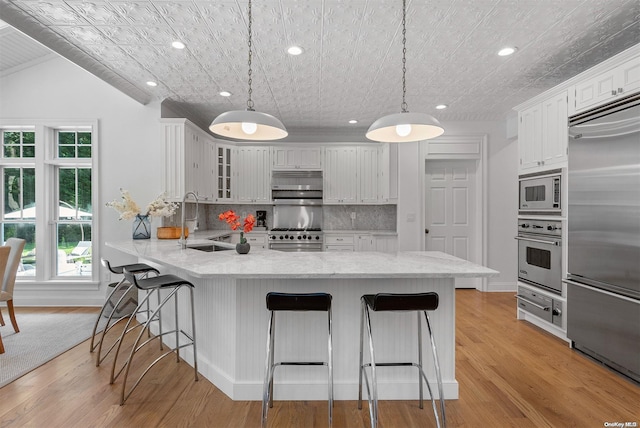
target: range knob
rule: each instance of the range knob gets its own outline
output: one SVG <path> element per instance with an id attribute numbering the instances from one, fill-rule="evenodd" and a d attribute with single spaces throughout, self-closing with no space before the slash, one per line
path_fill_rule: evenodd
<path id="1" fill-rule="evenodd" d="M 288 238 L 291 240 L 295 239 L 294 238 L 294 236 L 292 235 Z"/>
<path id="2" fill-rule="evenodd" d="M 321 238 L 318 236 L 316 236 L 315 239 L 318 240 Z"/>
<path id="3" fill-rule="evenodd" d="M 299 240 L 303 239 L 303 236 L 298 236 L 297 239 Z"/>
<path id="4" fill-rule="evenodd" d="M 529 228 L 530 226 L 531 225 L 524 223 L 526 224 L 522 224 L 521 227 L 524 228 Z"/>
<path id="5" fill-rule="evenodd" d="M 548 229 L 546 230 L 553 231 L 560 229 L 559 227 L 550 225 L 546 228 Z"/>

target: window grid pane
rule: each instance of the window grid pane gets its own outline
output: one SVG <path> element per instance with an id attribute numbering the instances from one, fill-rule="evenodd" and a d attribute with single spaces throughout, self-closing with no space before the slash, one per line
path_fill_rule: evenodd
<path id="1" fill-rule="evenodd" d="M 83 158 L 88 159 L 92 157 L 92 136 L 91 132 L 63 131 L 58 131 L 57 136 L 58 158 Z"/>
<path id="2" fill-rule="evenodd" d="M 35 132 L 31 131 L 3 131 L 3 156 L 6 158 L 31 158 L 35 157 Z"/>

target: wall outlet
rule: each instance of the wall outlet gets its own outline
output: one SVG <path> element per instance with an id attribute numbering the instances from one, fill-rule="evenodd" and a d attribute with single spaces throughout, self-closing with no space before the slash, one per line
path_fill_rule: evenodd
<path id="1" fill-rule="evenodd" d="M 102 277 L 103 275 L 103 281 L 107 283 L 109 283 L 111 280 L 111 273 L 108 271 L 104 271 Z"/>
<path id="2" fill-rule="evenodd" d="M 350 214 L 350 218 L 353 220 L 357 219 L 356 218 L 356 212 L 351 212 Z"/>

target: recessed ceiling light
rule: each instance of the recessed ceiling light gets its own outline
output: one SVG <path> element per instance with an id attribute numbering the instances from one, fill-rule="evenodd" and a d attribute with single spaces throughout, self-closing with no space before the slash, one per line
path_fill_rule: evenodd
<path id="1" fill-rule="evenodd" d="M 156 87 L 158 85 L 157 82 L 153 81 L 147 81 L 146 84 L 151 87 Z"/>
<path id="2" fill-rule="evenodd" d="M 299 55 L 303 53 L 303 48 L 295 45 L 288 48 L 287 51 L 290 55 L 294 55 L 295 56 Z"/>
<path id="3" fill-rule="evenodd" d="M 228 97 L 232 95 L 230 92 L 226 91 L 223 91 L 219 92 L 219 95 L 224 97 Z"/>
<path id="4" fill-rule="evenodd" d="M 358 121 L 354 119 L 350 120 L 347 122 L 350 124 L 354 124 L 358 123 Z"/>
<path id="5" fill-rule="evenodd" d="M 179 49 L 183 49 L 185 48 L 185 44 L 179 41 L 175 41 L 171 44 L 173 48 Z"/>
<path id="6" fill-rule="evenodd" d="M 502 49 L 498 52 L 499 57 L 500 56 L 508 56 L 516 52 L 517 48 L 515 47 L 506 47 Z"/>
<path id="7" fill-rule="evenodd" d="M 449 106 L 445 104 L 440 104 L 435 107 L 435 108 L 439 110 L 445 109 Z"/>

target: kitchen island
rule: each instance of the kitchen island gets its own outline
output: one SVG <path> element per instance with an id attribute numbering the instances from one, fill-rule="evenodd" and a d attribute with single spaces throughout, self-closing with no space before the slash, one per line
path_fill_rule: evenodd
<path id="1" fill-rule="evenodd" d="M 234 400 L 261 400 L 267 337 L 268 313 L 265 306 L 265 294 L 270 291 L 291 292 L 329 292 L 333 297 L 334 397 L 340 400 L 357 399 L 360 316 L 360 298 L 362 294 L 384 292 L 438 292 L 440 299 L 439 309 L 430 315 L 437 343 L 446 399 L 458 399 L 458 384 L 455 378 L 455 278 L 494 276 L 497 271 L 439 252 L 400 252 L 392 254 L 372 252 L 337 253 L 327 252 L 302 252 L 298 253 L 260 250 L 241 256 L 233 250 L 206 252 L 191 248 L 182 249 L 175 240 L 145 240 L 110 242 L 106 245 L 159 268 L 162 273 L 174 273 L 194 283 L 198 361 L 200 373 Z M 276 342 L 276 360 L 326 361 L 326 314 L 313 312 L 278 314 Z M 377 362 L 407 360 L 417 355 L 415 314 L 381 313 L 373 317 L 374 338 L 377 342 Z M 274 396 L 276 400 L 326 400 L 326 368 L 309 366 L 285 367 L 277 369 Z M 389 368 L 379 371 L 379 398 L 384 399 L 415 399 L 418 392 L 415 368 Z M 434 371 L 427 359 L 430 354 L 428 340 L 423 343 L 427 376 L 435 381 Z M 181 299 L 180 322 L 182 326 L 189 326 L 187 299 Z M 189 246 L 212 245 L 211 240 L 190 238 Z M 163 310 L 162 317 L 172 317 L 170 310 Z M 185 359 L 191 363 L 194 357 L 187 352 Z"/>

